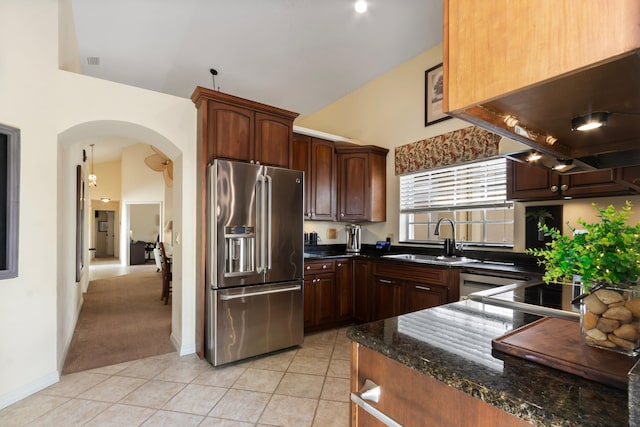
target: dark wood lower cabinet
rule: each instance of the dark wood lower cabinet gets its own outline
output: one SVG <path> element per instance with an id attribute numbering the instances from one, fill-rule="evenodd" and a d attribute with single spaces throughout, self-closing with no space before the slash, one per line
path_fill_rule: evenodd
<path id="1" fill-rule="evenodd" d="M 382 387 L 378 403 L 366 401 L 375 409 L 402 425 L 409 426 L 423 426 L 454 427 L 463 426 L 486 427 L 502 426 L 519 427 L 531 426 L 530 424 L 516 417 L 433 378 L 410 368 L 381 354 L 352 342 L 350 388 L 351 392 L 359 392 L 367 379 Z M 383 424 L 352 401 L 351 406 L 351 426 L 383 426 Z"/>
<path id="2" fill-rule="evenodd" d="M 419 265 L 381 261 L 374 261 L 373 265 L 372 302 L 372 315 L 370 320 L 378 320 L 432 307 L 459 300 L 459 270 L 445 267 Z"/>
<path id="3" fill-rule="evenodd" d="M 353 288 L 354 286 L 354 320 L 359 323 L 365 323 L 372 320 L 372 292 L 371 275 L 372 263 L 370 260 L 362 259 L 356 259 L 354 262 Z"/>
<path id="4" fill-rule="evenodd" d="M 382 319 L 397 316 L 403 313 L 404 309 L 403 298 L 403 284 L 401 280 L 396 279 L 383 276 L 374 275 L 373 307 L 373 315 L 374 319 Z"/>
<path id="5" fill-rule="evenodd" d="M 304 293 L 304 320 L 305 332 L 311 332 L 351 323 L 363 323 L 398 316 L 405 313 L 424 309 L 459 300 L 459 269 L 357 258 L 339 259 L 309 260 L 305 262 Z"/>
<path id="6" fill-rule="evenodd" d="M 334 316 L 335 288 L 335 273 L 326 273 L 324 274 L 318 274 L 309 279 L 305 279 L 304 284 L 304 298 L 305 302 L 304 319 L 304 325 L 307 329 L 331 322 Z"/>
<path id="7" fill-rule="evenodd" d="M 311 332 L 351 323 L 353 319 L 353 295 L 352 258 L 342 259 L 318 260 L 305 262 L 304 290 L 304 326 L 305 332 Z"/>
<path id="8" fill-rule="evenodd" d="M 338 259 L 336 263 L 336 321 L 342 321 L 351 322 L 353 318 L 354 306 L 354 294 L 353 285 L 354 281 L 353 274 L 353 259 Z"/>
<path id="9" fill-rule="evenodd" d="M 418 282 L 413 282 L 409 281 L 405 283 L 406 301 L 405 312 L 411 312 L 433 307 L 447 303 L 447 289 L 445 286 L 437 285 L 430 285 Z"/>

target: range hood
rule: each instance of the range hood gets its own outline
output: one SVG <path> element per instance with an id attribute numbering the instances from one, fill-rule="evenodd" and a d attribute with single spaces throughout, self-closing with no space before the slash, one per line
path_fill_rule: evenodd
<path id="1" fill-rule="evenodd" d="M 595 170 L 640 165 L 640 48 L 608 60 L 522 89 L 465 110 L 456 112 L 455 116 L 485 128 L 500 135 L 527 145 L 531 149 L 507 156 L 522 162 L 534 151 L 542 155 L 538 164 L 555 170 L 559 173 L 574 173 Z M 600 128 L 584 132 L 572 130 L 572 118 L 595 112 L 609 112 L 607 124 Z M 563 162 L 567 166 L 562 170 L 554 168 Z"/>

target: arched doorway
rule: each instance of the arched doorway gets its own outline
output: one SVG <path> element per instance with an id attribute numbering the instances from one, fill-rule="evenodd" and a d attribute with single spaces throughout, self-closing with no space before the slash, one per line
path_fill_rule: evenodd
<path id="1" fill-rule="evenodd" d="M 129 242 L 128 229 L 122 225 L 129 223 L 125 200 L 100 201 L 102 194 L 95 193 L 85 199 L 86 206 L 84 222 L 85 238 L 84 253 L 85 267 L 82 272 L 80 282 L 74 283 L 67 271 L 74 266 L 69 256 L 68 242 L 75 239 L 75 228 L 65 223 L 61 224 L 58 257 L 58 263 L 61 267 L 58 279 L 58 297 L 57 301 L 59 338 L 58 357 L 63 361 L 69 345 L 79 310 L 82 305 L 82 292 L 86 291 L 89 279 L 90 259 L 95 253 L 96 239 L 89 241 L 92 229 L 100 230 L 100 222 L 107 222 L 106 229 L 114 232 L 116 238 L 113 244 L 114 255 L 118 256 L 121 263 L 129 264 Z M 88 173 L 89 165 L 86 159 L 88 142 L 95 143 L 96 150 L 102 145 L 108 148 L 112 143 L 117 146 L 120 140 L 127 139 L 147 150 L 152 146 L 166 154 L 171 159 L 179 159 L 174 170 L 177 182 L 182 183 L 182 151 L 168 139 L 151 129 L 130 122 L 112 121 L 97 121 L 79 124 L 59 134 L 58 143 L 59 194 L 58 211 L 59 218 L 66 218 L 74 204 L 74 199 L 66 193 L 68 170 L 82 164 L 84 175 Z M 181 206 L 173 207 L 182 201 L 179 198 L 174 204 L 174 197 L 155 196 L 152 200 L 162 206 L 162 210 L 152 222 L 157 222 L 154 235 L 163 240 L 163 223 L 170 219 L 172 225 L 176 222 L 170 214 L 175 211 L 182 211 Z M 174 345 L 180 346 L 180 341 L 174 337 L 176 319 L 180 328 L 182 309 L 182 298 L 174 298 L 171 305 L 173 313 L 172 317 L 171 338 Z M 141 173 L 156 173 L 148 170 L 141 161 L 133 168 L 127 161 L 123 161 L 121 167 L 126 170 L 134 169 Z M 112 212 L 113 227 L 109 226 L 110 218 L 107 212 L 107 221 L 96 220 L 95 214 L 103 211 Z M 102 172 L 102 180 L 98 177 L 98 188 L 105 188 L 104 184 L 110 180 L 109 173 Z M 141 190 L 129 197 L 129 201 L 145 201 Z M 179 274 L 174 274 L 174 293 L 181 288 L 181 278 Z M 174 250 L 174 257 L 179 265 L 181 258 L 181 248 L 178 244 Z M 162 174 L 157 174 L 157 179 L 162 182 Z M 178 225 L 181 218 L 177 218 Z"/>

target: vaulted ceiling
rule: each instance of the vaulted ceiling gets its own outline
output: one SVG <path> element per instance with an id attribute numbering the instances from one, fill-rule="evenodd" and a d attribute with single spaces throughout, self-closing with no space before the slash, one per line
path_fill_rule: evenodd
<path id="1" fill-rule="evenodd" d="M 73 11 L 83 74 L 182 97 L 189 98 L 196 86 L 213 87 L 212 67 L 216 70 L 215 87 L 224 92 L 305 114 L 313 113 L 422 52 L 442 42 L 442 0 L 369 0 L 367 13 L 357 14 L 352 0 L 72 0 Z"/>

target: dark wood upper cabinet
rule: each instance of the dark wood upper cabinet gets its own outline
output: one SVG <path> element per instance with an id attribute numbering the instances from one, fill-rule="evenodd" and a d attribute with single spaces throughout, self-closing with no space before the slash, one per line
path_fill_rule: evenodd
<path id="1" fill-rule="evenodd" d="M 272 166 L 289 167 L 289 155 L 292 137 L 293 124 L 292 119 L 279 117 L 264 113 L 256 112 L 255 117 L 256 128 L 255 135 L 255 153 L 254 158 L 262 164 Z"/>
<path id="2" fill-rule="evenodd" d="M 628 185 L 619 180 L 624 176 L 625 172 L 627 177 L 632 176 L 633 168 L 595 170 L 590 172 L 561 175 L 543 168 L 511 160 L 507 161 L 507 199 L 519 201 L 540 200 L 550 200 L 564 198 L 578 198 L 612 196 L 616 195 L 633 194 L 634 190 Z"/>
<path id="3" fill-rule="evenodd" d="M 331 141 L 294 133 L 291 148 L 291 168 L 305 172 L 305 219 L 331 221 L 336 219 L 336 198 L 335 194 L 336 178 L 336 165 L 334 147 L 334 143 Z"/>
<path id="4" fill-rule="evenodd" d="M 289 167 L 291 142 L 293 131 L 293 121 L 299 114 L 292 112 L 205 88 L 197 87 L 192 95 L 192 99 L 198 110 L 198 144 L 202 160 L 206 164 L 217 158 L 259 163 L 272 166 Z"/>
<path id="5" fill-rule="evenodd" d="M 377 222 L 386 220 L 386 157 L 388 150 L 384 148 L 373 146 L 362 146 L 351 144 L 336 144 L 336 150 L 338 162 L 338 221 L 350 221 L 354 222 L 367 221 Z"/>

